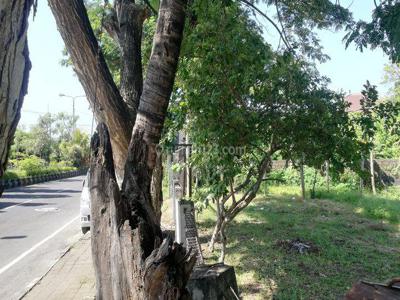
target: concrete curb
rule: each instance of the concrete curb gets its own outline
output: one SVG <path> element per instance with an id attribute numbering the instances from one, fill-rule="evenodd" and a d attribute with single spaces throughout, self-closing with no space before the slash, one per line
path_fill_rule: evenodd
<path id="1" fill-rule="evenodd" d="M 45 175 L 41 175 L 28 177 L 17 179 L 0 179 L 0 190 L 5 190 L 17 187 L 26 186 L 38 183 L 61 179 L 83 175 L 87 174 L 87 169 L 82 169 L 78 170 L 61 172 Z"/>

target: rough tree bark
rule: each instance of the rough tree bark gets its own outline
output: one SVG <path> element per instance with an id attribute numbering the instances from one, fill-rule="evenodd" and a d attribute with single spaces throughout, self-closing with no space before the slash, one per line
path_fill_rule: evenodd
<path id="1" fill-rule="evenodd" d="M 97 134 L 93 137 L 90 184 L 92 200 L 92 248 L 97 286 L 97 299 L 176 299 L 185 298 L 186 294 L 185 285 L 195 260 L 194 255 L 189 258 L 184 249 L 168 240 L 163 241 L 157 213 L 151 197 L 152 174 L 157 164 L 156 146 L 159 142 L 176 72 L 184 25 L 186 0 L 161 0 L 152 52 L 141 93 L 141 66 L 137 54 L 140 48 L 126 43 L 140 43 L 138 32 L 144 19 L 140 9 L 131 1 L 115 1 L 115 15 L 108 20 L 107 30 L 119 41 L 123 57 L 135 61 L 125 62 L 121 68 L 121 93 L 117 88 L 107 67 L 91 28 L 82 0 L 63 1 L 59 0 L 48 0 L 78 76 L 96 113 L 96 118 L 106 124 L 100 123 Z M 117 183 L 117 179 L 122 181 L 121 189 Z M 109 22 L 113 17 L 117 22 Z"/>
<path id="2" fill-rule="evenodd" d="M 83 86 L 88 99 L 94 111 L 98 122 L 104 122 L 110 131 L 117 179 L 118 183 L 122 183 L 128 147 L 136 117 L 138 107 L 143 88 L 143 80 L 141 56 L 141 46 L 143 23 L 150 13 L 148 8 L 131 0 L 118 0 L 114 2 L 114 8 L 108 7 L 108 13 L 104 15 L 103 24 L 104 28 L 118 45 L 121 53 L 120 84 L 120 89 L 118 89 L 105 62 L 97 41 L 92 29 L 84 6 L 81 0 L 64 1 L 48 0 L 60 32 L 63 38 L 79 79 Z M 155 190 L 162 187 L 158 183 L 160 179 L 155 177 L 153 181 L 155 185 L 153 189 L 155 197 L 154 202 L 161 203 L 161 190 Z M 155 172 L 155 176 L 159 176 L 160 172 Z"/>
<path id="3" fill-rule="evenodd" d="M 154 210 L 158 223 L 160 223 L 161 219 L 161 211 L 163 200 L 162 186 L 163 172 L 162 158 L 162 154 L 159 150 L 157 153 L 156 162 L 152 177 L 151 184 L 151 194 L 152 206 Z"/>
<path id="4" fill-rule="evenodd" d="M 27 33 L 29 13 L 34 0 L 16 0 L 14 1 L 0 1 L 0 177 L 3 176 L 7 162 L 10 148 L 16 128 L 20 118 L 20 113 L 24 97 L 27 93 L 28 79 L 29 73 L 31 66 L 27 42 Z"/>
<path id="5" fill-rule="evenodd" d="M 185 287 L 188 278 L 195 262 L 195 256 L 189 257 L 184 248 L 177 244 L 172 244 L 169 239 L 162 240 L 162 234 L 159 226 L 156 222 L 150 205 L 146 200 L 146 191 L 136 189 L 140 182 L 124 181 L 124 187 L 120 190 L 116 181 L 111 144 L 108 132 L 104 124 L 99 124 L 98 129 L 92 139 L 92 157 L 90 174 L 92 203 L 92 250 L 96 276 L 97 299 L 184 299 L 188 296 Z M 144 165 L 147 156 L 145 144 L 137 147 L 131 147 L 137 152 L 131 152 L 126 165 L 130 178 L 135 177 L 135 173 L 140 172 L 140 165 L 135 164 L 139 160 Z"/>

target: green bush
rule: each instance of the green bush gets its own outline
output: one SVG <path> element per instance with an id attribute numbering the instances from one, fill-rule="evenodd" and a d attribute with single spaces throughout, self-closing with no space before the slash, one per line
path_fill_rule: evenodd
<path id="1" fill-rule="evenodd" d="M 69 165 L 64 161 L 57 162 L 53 161 L 46 165 L 45 161 L 35 156 L 30 156 L 20 160 L 10 160 L 9 166 L 9 170 L 6 171 L 2 179 L 15 179 L 22 178 L 30 176 L 48 175 L 63 172 L 75 170 L 78 168 Z"/>
<path id="2" fill-rule="evenodd" d="M 354 190 L 359 188 L 360 181 L 360 177 L 354 172 L 350 170 L 346 169 L 345 171 L 336 178 L 334 180 L 334 184 L 339 186 L 342 185 L 346 188 L 349 189 Z"/>
<path id="3" fill-rule="evenodd" d="M 8 180 L 21 178 L 26 177 L 26 173 L 24 171 L 18 170 L 7 170 L 2 178 Z"/>
<path id="4" fill-rule="evenodd" d="M 274 181 L 281 184 L 290 185 L 300 185 L 300 174 L 298 170 L 292 167 L 289 167 L 285 169 L 276 170 L 270 173 L 269 178 Z M 315 173 L 315 169 L 310 167 L 304 166 L 304 177 L 306 186 L 310 186 L 313 184 Z M 325 186 L 325 177 L 321 175 L 319 170 L 316 175 L 316 186 Z"/>
<path id="5" fill-rule="evenodd" d="M 295 186 L 300 186 L 300 175 L 298 170 L 292 167 L 289 167 L 285 169 L 274 170 L 268 177 L 275 184 L 281 184 Z M 345 170 L 343 174 L 334 174 L 332 170 L 331 174 L 330 185 L 332 187 L 336 186 L 345 188 L 351 190 L 357 189 L 359 185 L 359 176 L 354 172 L 349 170 Z M 313 184 L 315 173 L 315 169 L 307 166 L 304 166 L 304 175 L 305 183 L 307 190 L 311 188 Z M 316 176 L 316 182 L 315 186 L 319 188 L 326 188 L 326 179 L 324 175 L 318 170 Z"/>
<path id="6" fill-rule="evenodd" d="M 35 156 L 30 156 L 21 160 L 17 161 L 17 169 L 19 169 L 25 172 L 27 176 L 34 176 L 41 172 L 41 171 L 46 169 L 46 166 L 45 161 Z"/>

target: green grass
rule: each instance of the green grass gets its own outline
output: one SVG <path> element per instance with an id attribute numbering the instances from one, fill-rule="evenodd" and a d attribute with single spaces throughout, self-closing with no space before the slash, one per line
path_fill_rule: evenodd
<path id="1" fill-rule="evenodd" d="M 377 195 L 373 195 L 369 193 L 365 193 L 361 195 L 358 191 L 346 191 L 341 189 L 329 191 L 320 191 L 316 193 L 316 197 L 318 198 L 334 200 L 334 201 L 347 203 L 353 206 L 356 213 L 369 218 L 387 221 L 394 224 L 400 223 L 400 188 L 393 187 L 385 191 L 381 192 Z"/>
<path id="2" fill-rule="evenodd" d="M 354 282 L 360 279 L 381 282 L 400 275 L 400 228 L 399 224 L 400 202 L 398 190 L 379 196 L 363 195 L 335 191 L 319 194 L 323 198 L 330 198 L 331 200 L 322 199 L 298 201 L 298 188 L 278 186 L 270 188 L 268 195 L 258 198 L 230 224 L 227 230 L 228 239 L 226 263 L 234 266 L 241 294 L 244 299 L 337 299 L 344 295 Z M 215 253 L 209 253 L 206 244 L 211 234 L 216 214 L 209 208 L 198 215 L 199 232 L 203 245 L 204 254 L 208 263 L 215 262 L 219 256 L 218 245 Z M 277 241 L 297 238 L 311 242 L 321 250 L 317 253 L 301 254 L 287 251 L 277 246 Z"/>

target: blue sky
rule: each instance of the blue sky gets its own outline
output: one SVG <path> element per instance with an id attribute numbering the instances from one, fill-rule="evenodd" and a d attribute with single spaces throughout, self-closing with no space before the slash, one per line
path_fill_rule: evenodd
<path id="1" fill-rule="evenodd" d="M 60 65 L 64 45 L 46 1 L 38 1 L 39 5 L 37 14 L 34 21 L 30 19 L 28 34 L 28 40 L 31 60 L 33 66 L 30 74 L 28 94 L 25 98 L 20 125 L 27 127 L 35 123 L 39 115 L 48 112 L 52 113 L 65 112 L 72 114 L 72 100 L 59 97 L 60 93 L 76 96 L 85 94 L 72 68 L 67 68 Z M 320 72 L 332 79 L 331 88 L 337 90 L 359 92 L 367 79 L 378 86 L 379 95 L 384 95 L 389 87 L 381 84 L 383 77 L 383 68 L 389 61 L 380 49 L 365 51 L 361 53 L 352 46 L 346 50 L 342 42 L 344 32 L 333 32 L 325 31 L 320 34 L 321 42 L 325 49 L 325 53 L 331 57 L 330 61 L 319 66 Z M 350 8 L 356 19 L 370 20 L 374 5 L 372 0 L 342 0 L 341 4 L 347 7 L 351 4 Z M 76 113 L 79 117 L 78 127 L 90 133 L 92 114 L 85 98 L 78 98 L 76 102 Z M 264 33 L 267 41 L 276 40 L 277 33 L 267 26 L 268 31 Z"/>
<path id="2" fill-rule="evenodd" d="M 85 95 L 77 77 L 71 67 L 67 68 L 60 65 L 62 57 L 62 51 L 64 47 L 63 41 L 56 27 L 55 21 L 46 1 L 38 1 L 39 6 L 37 14 L 34 20 L 30 16 L 28 32 L 28 42 L 32 64 L 32 69 L 30 73 L 28 89 L 28 94 L 25 98 L 22 110 L 20 125 L 24 125 L 27 127 L 35 123 L 39 115 L 48 112 L 52 113 L 65 112 L 72 114 L 72 99 L 58 97 L 62 93 L 74 96 L 79 95 Z M 76 100 L 76 113 L 79 117 L 78 123 L 78 127 L 90 132 L 91 118 L 91 114 L 88 103 L 85 98 L 80 98 Z"/>

